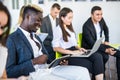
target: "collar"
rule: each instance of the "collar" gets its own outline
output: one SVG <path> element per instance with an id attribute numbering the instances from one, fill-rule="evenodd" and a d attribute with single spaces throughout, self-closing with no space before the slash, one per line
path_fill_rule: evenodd
<path id="1" fill-rule="evenodd" d="M 30 33 L 22 28 L 20 27 L 18 27 L 23 33 L 26 37 L 31 35 L 30 34 Z"/>
<path id="2" fill-rule="evenodd" d="M 55 21 L 57 19 L 53 19 L 53 18 L 49 13 L 49 16 L 50 20 Z"/>

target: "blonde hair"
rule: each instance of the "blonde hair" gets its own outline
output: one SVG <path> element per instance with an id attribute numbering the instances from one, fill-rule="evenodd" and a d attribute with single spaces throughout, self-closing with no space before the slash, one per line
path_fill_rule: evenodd
<path id="1" fill-rule="evenodd" d="M 23 6 L 22 7 L 20 11 L 18 22 L 17 24 L 21 24 L 22 20 L 23 22 L 23 18 L 22 15 L 23 17 L 23 12 L 26 6 L 27 7 L 31 7 L 41 12 L 43 12 L 43 9 L 38 6 L 39 5 L 32 4 L 28 4 Z"/>

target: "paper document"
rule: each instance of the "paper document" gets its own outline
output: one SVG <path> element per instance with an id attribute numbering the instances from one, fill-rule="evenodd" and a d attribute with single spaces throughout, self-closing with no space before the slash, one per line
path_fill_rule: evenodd
<path id="1" fill-rule="evenodd" d="M 38 35 L 42 42 L 45 40 L 48 35 L 48 33 L 42 33 L 38 34 Z"/>

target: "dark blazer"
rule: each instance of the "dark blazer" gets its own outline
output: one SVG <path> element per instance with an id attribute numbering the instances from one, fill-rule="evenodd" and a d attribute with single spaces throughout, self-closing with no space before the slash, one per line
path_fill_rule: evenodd
<path id="1" fill-rule="evenodd" d="M 92 48 L 94 44 L 97 39 L 96 31 L 93 23 L 90 17 L 85 23 L 83 26 L 82 33 L 82 47 L 86 48 L 87 49 L 91 49 Z M 100 24 L 101 32 L 100 37 L 102 37 L 102 32 L 104 32 L 105 40 L 106 41 L 110 42 L 109 41 L 109 31 L 107 26 L 103 18 L 102 19 L 99 23 Z M 101 47 L 104 51 L 106 49 L 102 47 Z M 102 46 L 104 46 L 103 44 Z"/>
<path id="2" fill-rule="evenodd" d="M 44 42 L 45 47 L 46 45 L 51 46 L 52 45 L 51 42 L 53 39 L 53 34 L 52 25 L 48 14 L 47 16 L 43 18 L 41 29 L 41 32 L 48 33 L 48 35 Z M 59 19 L 57 17 L 56 22 L 56 27 L 59 23 Z"/>
<path id="3" fill-rule="evenodd" d="M 34 58 L 33 55 L 33 50 L 29 42 L 23 33 L 20 29 L 18 29 L 8 37 L 7 44 L 6 43 L 8 50 L 8 56 L 6 68 L 8 77 L 11 78 L 16 78 L 23 75 L 26 76 L 28 76 L 30 72 L 36 71 L 35 70 L 34 68 L 31 60 Z M 42 52 L 45 53 L 46 53 L 44 49 L 45 48 L 42 48 Z M 38 37 L 38 36 L 35 37 L 41 42 L 39 38 Z"/>

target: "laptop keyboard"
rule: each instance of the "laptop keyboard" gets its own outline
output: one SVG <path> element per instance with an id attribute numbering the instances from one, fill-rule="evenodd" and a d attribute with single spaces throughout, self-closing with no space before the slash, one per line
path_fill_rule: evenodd
<path id="1" fill-rule="evenodd" d="M 88 55 L 91 51 L 90 50 L 88 51 L 81 55 Z"/>

